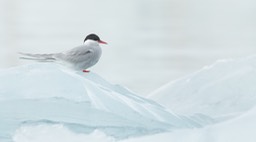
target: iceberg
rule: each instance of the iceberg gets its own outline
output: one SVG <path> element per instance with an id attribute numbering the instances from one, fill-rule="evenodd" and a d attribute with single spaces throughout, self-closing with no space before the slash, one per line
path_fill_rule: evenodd
<path id="1" fill-rule="evenodd" d="M 0 142 L 32 142 L 57 141 L 68 142 L 72 141 L 81 142 L 85 141 L 96 142 L 141 142 L 145 141 L 150 142 L 162 141 L 187 142 L 195 141 L 200 142 L 210 141 L 215 142 L 224 142 L 228 141 L 237 142 L 243 141 L 252 142 L 256 140 L 255 134 L 256 126 L 254 122 L 256 118 L 256 99 L 255 95 L 256 89 L 254 85 L 256 82 L 256 56 L 247 57 L 247 58 L 228 60 L 221 60 L 194 73 L 175 81 L 171 82 L 152 93 L 146 98 L 139 96 L 130 90 L 122 86 L 110 83 L 105 80 L 93 72 L 89 73 L 77 72 L 70 70 L 58 65 L 48 63 L 44 64 L 33 64 L 16 67 L 0 71 Z"/>
<path id="2" fill-rule="evenodd" d="M 194 73 L 182 78 L 178 80 L 173 81 L 165 85 L 148 96 L 148 98 L 152 99 L 166 107 L 174 111 L 179 114 L 184 114 L 188 115 L 197 114 L 203 114 L 209 116 L 214 119 L 218 121 L 226 120 L 240 115 L 254 107 L 256 103 L 256 87 L 253 85 L 256 84 L 256 56 L 251 56 L 246 58 L 234 59 L 220 60 L 215 63 L 200 70 Z"/>
<path id="3" fill-rule="evenodd" d="M 256 90 L 255 86 L 256 82 L 256 56 L 244 57 L 246 58 L 221 60 L 194 73 L 184 77 L 178 80 L 172 81 L 157 90 L 148 96 L 150 98 L 180 114 L 184 114 L 188 115 L 195 114 L 203 114 L 209 116 L 218 122 L 212 125 L 205 125 L 205 127 L 192 129 L 182 129 L 175 131 L 145 136 L 137 138 L 131 138 L 119 141 L 120 142 L 154 142 L 158 141 L 187 142 L 244 142 L 242 141 L 251 142 L 256 142 L 256 135 L 255 137 L 256 126 L 255 119 L 256 121 L 256 95 L 255 97 Z"/>
<path id="4" fill-rule="evenodd" d="M 56 64 L 44 63 L 38 63 L 11 68 L 0 71 L 0 137 L 1 141 L 11 141 L 16 131 L 26 127 L 36 127 L 40 125 L 60 125 L 76 133 L 89 134 L 98 130 L 116 139 L 123 139 L 128 137 L 141 136 L 147 134 L 157 133 L 182 128 L 198 127 L 203 122 L 192 119 L 199 117 L 190 118 L 185 116 L 177 115 L 153 101 L 139 96 L 128 89 L 119 85 L 115 85 L 108 82 L 93 72 L 87 73 L 73 71 Z"/>
<path id="5" fill-rule="evenodd" d="M 179 142 L 255 142 L 256 140 L 255 132 L 256 130 L 256 125 L 255 121 L 256 117 L 256 109 L 252 107 L 252 109 L 232 119 L 218 123 L 213 125 L 209 125 L 205 127 L 196 129 L 184 129 L 173 132 L 162 133 L 158 134 L 145 136 L 137 138 L 131 138 L 119 141 L 120 142 L 152 142 L 163 141 L 168 142 L 166 141 Z"/>

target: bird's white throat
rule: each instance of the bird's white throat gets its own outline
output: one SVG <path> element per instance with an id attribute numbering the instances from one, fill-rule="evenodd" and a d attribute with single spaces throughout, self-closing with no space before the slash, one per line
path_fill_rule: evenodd
<path id="1" fill-rule="evenodd" d="M 95 46 L 99 45 L 98 41 L 90 40 L 91 39 L 87 40 L 83 43 L 86 45 L 91 46 Z"/>

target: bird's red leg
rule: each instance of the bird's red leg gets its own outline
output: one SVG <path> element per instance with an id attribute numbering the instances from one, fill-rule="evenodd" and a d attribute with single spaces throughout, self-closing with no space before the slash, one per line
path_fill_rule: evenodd
<path id="1" fill-rule="evenodd" d="M 88 70 L 83 70 L 83 72 L 87 73 L 91 72 Z"/>

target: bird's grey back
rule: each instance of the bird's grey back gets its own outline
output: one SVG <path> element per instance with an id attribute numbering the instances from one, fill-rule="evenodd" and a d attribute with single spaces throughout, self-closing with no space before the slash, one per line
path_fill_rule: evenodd
<path id="1" fill-rule="evenodd" d="M 65 62 L 71 65 L 75 69 L 79 70 L 82 69 L 86 69 L 96 64 L 100 58 L 101 56 L 101 51 L 102 53 L 101 47 L 97 44 L 85 44 L 74 48 L 65 52 L 55 54 L 54 57 L 58 60 L 62 62 Z"/>

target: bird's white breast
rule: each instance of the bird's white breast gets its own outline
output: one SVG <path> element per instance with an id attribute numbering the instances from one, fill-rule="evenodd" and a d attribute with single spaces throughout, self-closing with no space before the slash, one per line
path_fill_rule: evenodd
<path id="1" fill-rule="evenodd" d="M 86 42 L 85 41 L 86 48 L 88 48 L 90 52 L 88 55 L 89 57 L 87 58 L 78 65 L 77 68 L 82 69 L 86 69 L 96 64 L 99 60 L 101 56 L 102 52 L 102 50 L 98 43 L 99 42 L 94 41 L 90 41 L 90 40 Z"/>

